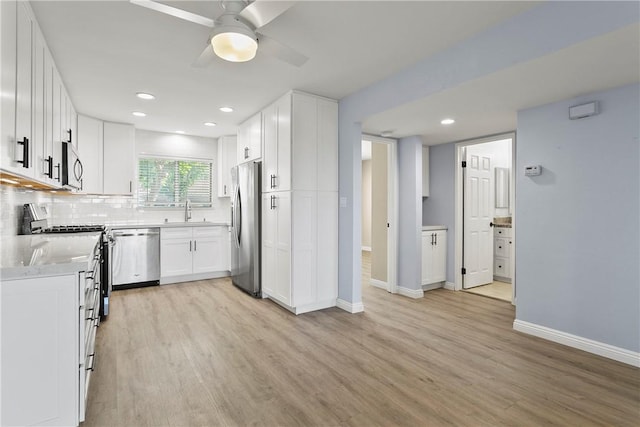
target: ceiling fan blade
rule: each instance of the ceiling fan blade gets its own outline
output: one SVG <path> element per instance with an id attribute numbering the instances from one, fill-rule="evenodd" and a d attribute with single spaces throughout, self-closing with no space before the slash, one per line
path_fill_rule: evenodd
<path id="1" fill-rule="evenodd" d="M 181 19 L 212 28 L 215 22 L 211 19 L 186 11 L 173 7 L 150 0 L 130 0 L 130 3 L 150 9 L 159 12 L 173 16 Z"/>
<path id="2" fill-rule="evenodd" d="M 211 65 L 214 61 L 216 56 L 210 43 L 208 43 L 204 50 L 192 65 L 192 67 L 197 68 L 205 68 Z"/>
<path id="3" fill-rule="evenodd" d="M 258 52 L 261 54 L 266 54 L 277 58 L 292 65 L 299 67 L 306 63 L 309 58 L 296 50 L 260 33 L 256 33 L 258 37 Z"/>
<path id="4" fill-rule="evenodd" d="M 242 10 L 239 15 L 254 25 L 255 28 L 259 28 L 265 25 L 283 13 L 295 4 L 295 1 L 261 1 L 257 0 L 254 1 Z"/>

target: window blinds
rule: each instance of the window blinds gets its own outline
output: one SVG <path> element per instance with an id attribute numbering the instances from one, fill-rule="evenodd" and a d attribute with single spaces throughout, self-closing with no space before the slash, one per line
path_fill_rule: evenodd
<path id="1" fill-rule="evenodd" d="M 138 198 L 139 206 L 148 207 L 176 207 L 183 206 L 188 198 L 194 207 L 212 207 L 212 163 L 205 161 L 184 160 L 161 158 L 147 158 L 141 157 L 138 161 Z"/>

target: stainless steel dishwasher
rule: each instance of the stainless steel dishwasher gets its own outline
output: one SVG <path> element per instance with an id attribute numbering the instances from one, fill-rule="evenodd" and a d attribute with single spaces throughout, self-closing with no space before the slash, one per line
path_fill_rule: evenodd
<path id="1" fill-rule="evenodd" d="M 110 281 L 113 289 L 118 289 L 157 284 L 160 278 L 160 228 L 137 228 L 135 229 L 118 229 L 110 231 L 110 253 L 111 273 Z"/>

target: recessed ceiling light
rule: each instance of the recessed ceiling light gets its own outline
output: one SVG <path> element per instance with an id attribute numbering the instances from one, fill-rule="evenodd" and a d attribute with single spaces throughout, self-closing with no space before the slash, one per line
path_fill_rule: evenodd
<path id="1" fill-rule="evenodd" d="M 136 93 L 136 95 L 137 97 L 145 100 L 151 100 L 155 99 L 155 96 L 151 94 L 147 93 L 140 92 Z"/>
<path id="2" fill-rule="evenodd" d="M 442 125 L 449 125 L 455 123 L 455 120 L 450 118 L 445 118 L 447 119 L 443 119 L 441 122 Z"/>
<path id="3" fill-rule="evenodd" d="M 132 113 L 134 116 L 141 117 L 145 117 L 146 115 L 146 113 L 137 111 L 135 111 Z"/>
<path id="4" fill-rule="evenodd" d="M 233 108 L 226 106 L 224 107 L 219 107 L 220 111 L 224 112 L 229 113 L 234 111 Z"/>
<path id="5" fill-rule="evenodd" d="M 212 122 L 205 122 L 204 125 L 207 126 L 212 127 L 217 125 L 216 123 Z"/>
<path id="6" fill-rule="evenodd" d="M 185 132 L 181 130 L 177 130 L 176 132 L 175 130 L 175 133 L 180 134 L 185 134 Z"/>

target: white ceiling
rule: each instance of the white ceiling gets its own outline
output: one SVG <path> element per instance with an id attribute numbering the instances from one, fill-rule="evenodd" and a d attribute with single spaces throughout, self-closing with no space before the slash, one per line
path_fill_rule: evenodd
<path id="1" fill-rule="evenodd" d="M 338 99 L 449 47 L 534 6 L 533 2 L 495 2 L 301 1 L 260 30 L 264 33 L 292 47 L 311 58 L 300 69 L 260 54 L 251 62 L 238 64 L 218 60 L 210 68 L 200 69 L 190 67 L 206 44 L 209 29 L 121 1 L 31 1 L 33 8 L 73 102 L 79 112 L 106 120 L 134 123 L 138 128 L 168 132 L 182 130 L 189 134 L 214 137 L 235 133 L 237 125 L 289 89 L 298 89 Z M 404 134 L 432 132 L 426 128 L 421 131 L 425 116 L 418 107 L 413 118 L 401 113 L 397 121 L 390 115 L 366 121 L 371 129 L 395 129 Z M 183 2 L 177 1 L 168 4 L 210 17 L 216 17 L 221 11 L 218 1 Z M 155 101 L 141 101 L 134 96 L 139 90 L 157 95 Z M 217 110 L 223 105 L 232 105 L 236 111 L 229 114 Z M 144 111 L 149 115 L 144 118 L 132 117 L 132 111 Z M 220 124 L 213 129 L 203 126 L 206 120 Z"/>
<path id="2" fill-rule="evenodd" d="M 636 24 L 572 46 L 538 59 L 523 63 L 406 105 L 370 117 L 362 123 L 365 133 L 378 134 L 387 130 L 394 130 L 393 137 L 422 135 L 425 144 L 431 145 L 480 137 L 516 129 L 516 112 L 519 110 L 640 81 L 640 25 Z M 439 123 L 443 118 L 455 118 L 456 124 L 444 126 Z"/>

